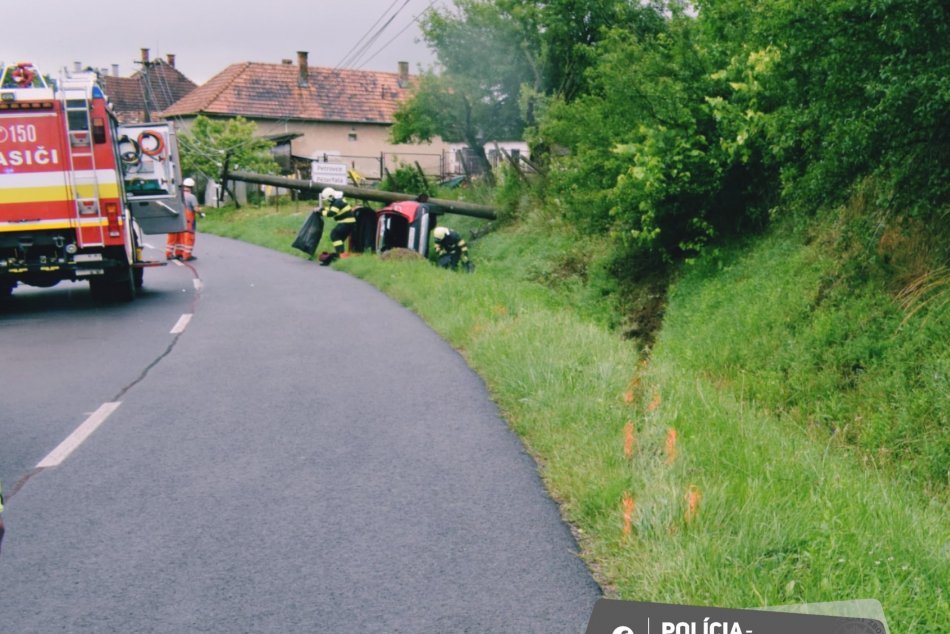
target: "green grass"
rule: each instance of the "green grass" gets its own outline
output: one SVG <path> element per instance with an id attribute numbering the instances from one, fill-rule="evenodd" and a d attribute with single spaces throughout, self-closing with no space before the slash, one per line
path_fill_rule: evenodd
<path id="1" fill-rule="evenodd" d="M 950 312 L 922 312 L 909 321 L 878 279 L 855 282 L 839 271 L 839 262 L 818 245 L 800 246 L 791 238 L 771 236 L 748 248 L 735 247 L 701 263 L 675 287 L 671 300 L 676 308 L 663 324 L 669 352 L 685 367 L 740 390 L 744 398 L 784 416 L 787 424 L 812 430 L 817 438 L 832 436 L 841 443 L 862 449 L 862 458 L 889 470 L 899 470 L 930 488 L 947 486 L 950 464 Z"/>
<path id="2" fill-rule="evenodd" d="M 335 265 L 374 284 L 417 313 L 459 350 L 484 378 L 503 413 L 537 459 L 546 484 L 579 536 L 585 558 L 610 596 L 640 600 L 743 607 L 870 598 L 881 600 L 893 632 L 950 632 L 950 525 L 946 489 L 948 327 L 944 316 L 921 313 L 906 323 L 886 294 L 872 284 L 851 287 L 835 274 L 834 260 L 791 237 L 775 236 L 717 254 L 690 267 L 672 288 L 664 322 L 648 362 L 610 327 L 618 322 L 595 261 L 584 263 L 584 252 L 594 249 L 557 223 L 538 221 L 494 232 L 471 244 L 478 270 L 473 276 L 441 270 L 423 261 L 391 261 L 371 256 L 349 259 Z M 287 250 L 305 215 L 263 209 L 221 213 L 201 228 Z M 629 460 L 624 454 L 624 427 L 630 421 L 636 429 L 636 448 Z M 635 502 L 628 536 L 624 534 L 623 496 Z M 687 521 L 688 491 L 699 493 L 696 514 Z M 676 457 L 671 462 L 667 453 L 669 429 L 676 429 Z M 454 227 L 468 230 L 472 221 L 447 217 Z"/>
<path id="3" fill-rule="evenodd" d="M 277 208 L 272 206 L 262 207 L 247 205 L 240 208 L 226 207 L 218 209 L 205 207 L 206 217 L 200 220 L 198 224 L 199 230 L 264 246 L 276 250 L 308 257 L 290 246 L 311 209 L 316 205 L 315 201 L 294 201 L 283 204 Z M 321 242 L 329 245 L 326 234 Z"/>

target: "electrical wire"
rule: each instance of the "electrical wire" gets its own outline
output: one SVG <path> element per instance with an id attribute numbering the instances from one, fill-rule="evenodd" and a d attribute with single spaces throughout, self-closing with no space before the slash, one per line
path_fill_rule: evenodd
<path id="1" fill-rule="evenodd" d="M 350 56 L 380 22 L 399 1 L 400 0 L 393 0 L 389 7 L 385 10 L 361 37 L 353 45 L 344 55 L 342 59 L 338 62 L 334 68 L 335 71 L 343 67 Z"/>
<path id="2" fill-rule="evenodd" d="M 341 66 L 355 66 L 358 59 L 372 46 L 395 19 L 405 8 L 410 0 L 404 0 L 402 4 L 383 24 L 350 55 L 338 65 L 337 69 Z"/>
<path id="3" fill-rule="evenodd" d="M 352 55 L 345 60 L 346 65 L 353 66 L 357 66 L 357 62 L 376 41 L 405 8 L 411 0 L 404 0 L 402 5 L 397 9 L 395 13 L 389 17 L 383 25 L 379 27 L 369 40 L 368 40 Z"/>
<path id="4" fill-rule="evenodd" d="M 406 31 L 415 24 L 418 23 L 421 18 L 428 10 L 432 8 L 437 0 L 431 0 L 427 7 L 417 15 L 389 40 L 384 45 L 378 49 L 369 57 L 364 60 L 357 68 L 361 68 L 370 62 L 376 57 Z"/>
<path id="5" fill-rule="evenodd" d="M 421 19 L 423 15 L 433 7 L 438 0 L 431 0 L 427 6 L 415 16 L 397 33 L 368 57 L 356 66 L 356 62 L 367 53 L 370 48 L 399 14 L 403 11 L 411 0 L 404 0 L 402 5 L 372 35 L 368 41 L 366 38 L 400 0 L 394 0 L 367 31 L 332 70 L 333 74 L 339 72 L 345 63 L 350 63 L 356 69 L 360 69 L 376 57 L 388 47 L 402 34 Z M 261 130 L 263 136 L 270 132 L 286 125 L 291 117 L 285 117 L 270 123 L 267 129 Z M 253 139 L 233 144 L 221 150 L 225 152 L 231 152 L 257 140 Z M 201 156 L 216 161 L 220 159 L 193 146 L 192 151 L 197 150 Z M 174 117 L 184 126 L 184 120 L 179 114 Z M 185 146 L 190 144 L 183 136 L 179 141 L 184 141 Z"/>

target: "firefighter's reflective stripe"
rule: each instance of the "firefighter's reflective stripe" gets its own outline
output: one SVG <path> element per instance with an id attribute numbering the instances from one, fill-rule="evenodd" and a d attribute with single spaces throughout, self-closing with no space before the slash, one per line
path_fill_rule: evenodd
<path id="1" fill-rule="evenodd" d="M 26 222 L 0 222 L 0 232 L 12 232 L 25 231 L 44 230 L 67 229 L 79 227 L 96 227 L 108 225 L 108 218 L 92 218 L 79 220 L 73 219 L 53 220 Z"/>
<path id="2" fill-rule="evenodd" d="M 186 223 L 186 227 L 185 231 L 174 233 L 169 233 L 167 236 L 165 253 L 167 258 L 180 257 L 178 258 L 188 259 L 192 257 L 195 243 L 195 234 L 196 222 L 195 212 L 190 208 L 185 209 Z"/>
<path id="3" fill-rule="evenodd" d="M 21 203 L 70 201 L 74 199 L 72 189 L 66 185 L 65 172 L 53 171 L 15 174 L 0 174 L 0 204 L 17 204 Z M 116 173 L 112 170 L 80 170 L 76 172 L 77 178 L 95 178 L 98 182 L 98 198 L 119 198 L 119 187 Z M 80 198 L 92 198 L 96 196 L 96 189 L 94 184 L 79 184 L 78 189 Z"/>
<path id="4" fill-rule="evenodd" d="M 176 232 L 167 234 L 165 252 L 166 259 L 169 259 L 181 256 L 183 249 L 182 235 L 186 232 Z"/>

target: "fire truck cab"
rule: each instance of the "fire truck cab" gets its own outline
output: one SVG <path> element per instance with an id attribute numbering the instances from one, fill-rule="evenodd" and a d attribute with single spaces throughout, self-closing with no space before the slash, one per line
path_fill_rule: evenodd
<path id="1" fill-rule="evenodd" d="M 185 222 L 180 184 L 182 180 L 176 135 L 170 123 L 161 122 L 120 126 L 94 72 L 64 73 L 55 82 L 42 75 L 31 63 L 6 64 L 0 77 L 0 298 L 10 294 L 19 283 L 48 288 L 64 280 L 88 280 L 94 297 L 131 300 L 142 283 L 144 267 L 166 264 L 142 260 L 141 233 L 160 234 L 184 230 Z"/>

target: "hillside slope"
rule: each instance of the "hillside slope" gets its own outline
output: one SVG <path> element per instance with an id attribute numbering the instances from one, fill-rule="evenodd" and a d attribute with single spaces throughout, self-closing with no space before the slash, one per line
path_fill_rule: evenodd
<path id="1" fill-rule="evenodd" d="M 672 286 L 652 353 L 645 359 L 637 342 L 624 337 L 603 245 L 579 237 L 558 221 L 535 219 L 499 229 L 471 243 L 478 270 L 473 276 L 441 270 L 423 261 L 358 257 L 334 265 L 371 282 L 420 315 L 457 348 L 483 377 L 509 422 L 537 460 L 546 483 L 581 542 L 585 558 L 611 597 L 736 607 L 874 598 L 882 602 L 893 631 L 938 632 L 950 630 L 950 524 L 945 479 L 948 438 L 948 325 L 946 315 L 921 309 L 907 320 L 884 285 L 846 274 L 821 241 L 807 242 L 783 231 L 717 251 L 685 267 Z M 303 212 L 269 210 L 218 213 L 203 228 L 257 239 L 286 250 Z M 463 220 L 453 224 L 467 233 L 474 225 Z"/>

